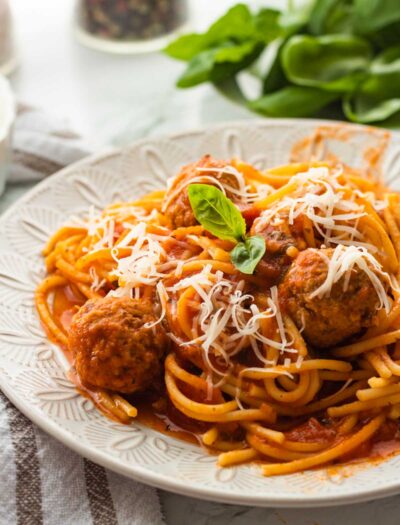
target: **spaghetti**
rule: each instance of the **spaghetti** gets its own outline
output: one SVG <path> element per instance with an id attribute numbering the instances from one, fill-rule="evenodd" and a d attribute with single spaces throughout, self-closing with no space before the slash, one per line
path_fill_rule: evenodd
<path id="1" fill-rule="evenodd" d="M 185 168 L 165 191 L 156 191 L 132 203 L 113 204 L 98 213 L 91 209 L 85 219 L 75 219 L 55 233 L 44 249 L 48 277 L 36 288 L 36 308 L 48 334 L 78 363 L 79 345 L 90 329 L 71 340 L 70 331 L 80 322 L 101 314 L 96 305 L 103 302 L 108 318 L 103 326 L 102 352 L 117 334 L 125 343 L 123 308 L 119 308 L 120 329 L 111 323 L 114 312 L 106 306 L 114 301 L 136 301 L 133 329 L 143 350 L 137 368 L 149 357 L 150 347 L 166 347 L 159 351 L 160 381 L 151 378 L 135 391 L 122 380 L 120 390 L 113 383 L 93 384 L 78 366 L 75 378 L 82 392 L 92 397 L 101 411 L 123 423 L 141 415 L 143 393 L 151 412 L 195 434 L 204 447 L 219 454 L 217 463 L 223 467 L 250 461 L 261 462 L 264 476 L 292 473 L 355 457 L 358 450 L 367 456 L 376 441 L 397 439 L 400 403 L 400 297 L 397 283 L 400 267 L 400 199 L 376 178 L 376 170 L 357 170 L 341 165 L 332 157 L 325 162 L 297 162 L 262 172 L 236 159 L 229 162 L 205 160 Z M 230 256 L 235 242 L 213 236 L 194 216 L 187 197 L 187 187 L 196 182 L 215 186 L 237 206 L 246 221 L 248 234 L 261 235 L 267 248 L 254 273 L 243 274 Z M 90 358 L 100 374 L 103 355 L 91 354 Z M 140 303 L 158 306 L 142 314 Z M 109 355 L 108 368 L 122 356 Z M 118 373 L 131 373 L 124 362 Z M 153 339 L 163 331 L 166 339 Z"/>

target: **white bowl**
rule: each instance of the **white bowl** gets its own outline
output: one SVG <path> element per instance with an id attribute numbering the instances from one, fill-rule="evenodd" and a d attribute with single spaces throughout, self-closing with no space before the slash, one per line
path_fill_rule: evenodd
<path id="1" fill-rule="evenodd" d="M 12 127 L 15 117 L 15 100 L 9 83 L 7 79 L 0 74 L 0 194 L 3 192 L 9 169 L 11 161 L 11 139 Z"/>

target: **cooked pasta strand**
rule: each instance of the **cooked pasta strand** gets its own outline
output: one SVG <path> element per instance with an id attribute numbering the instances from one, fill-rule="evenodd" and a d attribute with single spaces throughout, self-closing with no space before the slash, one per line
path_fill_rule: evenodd
<path id="1" fill-rule="evenodd" d="M 385 416 L 381 414 L 372 420 L 360 430 L 352 436 L 328 450 L 304 459 L 300 459 L 287 463 L 263 465 L 263 474 L 266 476 L 288 474 L 311 468 L 325 464 L 353 450 L 359 446 L 373 435 L 383 423 Z"/>

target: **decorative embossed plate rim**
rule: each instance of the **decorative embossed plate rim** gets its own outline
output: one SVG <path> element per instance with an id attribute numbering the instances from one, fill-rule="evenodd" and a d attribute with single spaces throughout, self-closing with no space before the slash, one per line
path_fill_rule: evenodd
<path id="1" fill-rule="evenodd" d="M 332 125 L 332 122 L 309 120 L 266 120 L 229 123 L 162 138 L 148 138 L 120 150 L 113 150 L 84 159 L 43 181 L 12 206 L 0 219 L 0 386 L 13 403 L 29 418 L 50 434 L 78 453 L 106 467 L 139 481 L 171 491 L 199 498 L 245 505 L 298 507 L 336 505 L 392 495 L 400 491 L 400 455 L 378 464 L 342 467 L 333 475 L 326 469 L 275 478 L 263 478 L 255 465 L 222 469 L 216 468 L 215 459 L 193 445 L 178 441 L 136 424 L 125 426 L 114 423 L 97 412 L 90 401 L 79 396 L 64 375 L 68 365 L 59 350 L 46 339 L 33 307 L 32 296 L 36 283 L 44 273 L 40 250 L 47 236 L 72 214 L 79 214 L 91 204 L 99 208 L 115 199 L 132 197 L 157 185 L 181 165 L 207 152 L 224 158 L 237 154 L 263 168 L 286 162 L 293 143 L 309 135 L 319 124 Z M 384 160 L 384 173 L 394 182 L 400 172 L 400 134 L 392 133 L 390 146 Z M 367 135 L 363 126 L 350 126 L 358 136 L 350 146 L 337 144 L 338 151 L 348 163 L 355 165 L 360 162 L 359 146 Z"/>

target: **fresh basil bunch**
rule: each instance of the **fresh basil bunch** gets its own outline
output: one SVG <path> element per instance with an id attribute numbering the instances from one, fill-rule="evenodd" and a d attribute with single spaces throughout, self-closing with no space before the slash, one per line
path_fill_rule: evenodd
<path id="1" fill-rule="evenodd" d="M 227 95 L 258 113 L 271 117 L 296 117 L 321 116 L 347 119 L 361 123 L 377 123 L 394 127 L 400 126 L 400 0 L 306 0 L 301 7 L 293 5 L 283 12 L 266 7 L 253 14 L 244 3 L 233 7 L 204 33 L 184 35 L 170 44 L 165 51 L 169 56 L 187 62 L 187 67 L 176 84 L 182 88 L 189 88 L 204 82 L 210 82 Z M 259 97 L 248 101 L 237 82 L 237 74 L 245 69 L 260 79 L 261 92 Z"/>
<path id="2" fill-rule="evenodd" d="M 232 262 L 242 273 L 249 274 L 253 273 L 258 263 L 264 255 L 266 248 L 264 239 L 260 236 L 246 236 L 246 224 L 244 219 L 237 207 L 217 188 L 213 186 L 204 184 L 191 184 L 188 188 L 189 199 L 192 209 L 197 220 L 206 230 L 218 238 L 235 242 L 237 243 L 235 247 L 230 253 Z"/>

